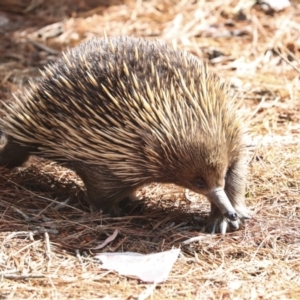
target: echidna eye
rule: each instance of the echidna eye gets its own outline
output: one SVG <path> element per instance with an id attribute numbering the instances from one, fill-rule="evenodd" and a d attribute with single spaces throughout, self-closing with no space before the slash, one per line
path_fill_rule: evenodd
<path id="1" fill-rule="evenodd" d="M 193 182 L 194 186 L 198 189 L 205 189 L 206 187 L 206 183 L 203 178 L 199 177 L 200 178 L 196 178 Z"/>
<path id="2" fill-rule="evenodd" d="M 225 176 L 225 180 L 229 175 L 230 177 L 231 172 L 232 174 L 233 167 L 231 166 L 230 165 L 227 169 Z"/>

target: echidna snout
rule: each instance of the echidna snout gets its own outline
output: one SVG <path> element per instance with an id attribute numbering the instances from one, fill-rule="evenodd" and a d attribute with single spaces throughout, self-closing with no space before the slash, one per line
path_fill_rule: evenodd
<path id="1" fill-rule="evenodd" d="M 228 198 L 223 188 L 219 187 L 214 189 L 209 193 L 207 195 L 210 201 L 216 205 L 224 216 L 228 218 L 228 219 L 232 221 L 236 221 L 238 218 L 238 216 L 236 212 Z"/>
<path id="2" fill-rule="evenodd" d="M 211 203 L 211 209 L 206 228 L 209 232 L 225 232 L 238 229 L 240 224 L 247 218 L 244 199 L 246 174 L 244 131 L 244 124 L 234 99 L 229 95 L 228 88 L 220 78 L 209 71 L 206 65 L 192 54 L 174 49 L 163 44 L 142 39 L 125 37 L 93 39 L 67 51 L 59 60 L 45 67 L 41 77 L 32 82 L 26 90 L 15 96 L 15 101 L 5 107 L 4 117 L 0 121 L 0 129 L 5 135 L 6 143 L 0 151 L 0 166 L 11 168 L 18 166 L 25 162 L 30 155 L 36 155 L 56 162 L 75 171 L 84 183 L 89 203 L 107 213 L 113 213 L 119 210 L 119 203 L 141 187 L 152 182 L 165 183 L 173 183 L 206 195 Z"/>

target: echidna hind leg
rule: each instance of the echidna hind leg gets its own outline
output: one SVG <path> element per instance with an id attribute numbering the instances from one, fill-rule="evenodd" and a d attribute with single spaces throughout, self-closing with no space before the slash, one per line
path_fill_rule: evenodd
<path id="1" fill-rule="evenodd" d="M 104 175 L 96 170 L 90 168 L 82 165 L 73 164 L 70 168 L 74 170 L 80 177 L 83 181 L 85 185 L 86 189 L 87 200 L 91 206 L 92 210 L 100 210 L 108 214 L 115 216 L 119 216 L 122 211 L 122 207 L 126 206 L 126 203 L 130 201 L 129 195 L 134 191 L 130 188 L 126 187 L 122 187 L 122 184 L 112 180 L 112 177 L 106 173 Z"/>
<path id="2" fill-rule="evenodd" d="M 87 199 L 93 210 L 101 210 L 103 213 L 112 215 L 113 216 L 120 216 L 122 210 L 120 204 L 121 200 L 116 201 L 116 199 L 110 197 L 110 195 L 105 192 L 104 188 L 101 187 L 101 185 L 92 185 L 89 183 L 85 182 Z"/>
<path id="3" fill-rule="evenodd" d="M 30 151 L 32 150 L 32 147 L 28 147 L 21 145 L 15 141 L 12 137 L 9 136 L 5 138 L 6 140 L 4 143 L 4 145 L 0 145 L 0 166 L 8 168 L 12 168 L 20 166 L 25 162 L 27 161 L 30 155 Z"/>
<path id="4" fill-rule="evenodd" d="M 113 216 L 119 216 L 132 207 L 131 204 L 132 204 L 131 199 L 128 195 L 129 191 L 121 189 L 115 188 L 113 194 L 107 193 L 104 188 L 98 185 L 91 185 L 86 183 L 88 201 L 93 209 L 100 210 L 104 213 Z"/>

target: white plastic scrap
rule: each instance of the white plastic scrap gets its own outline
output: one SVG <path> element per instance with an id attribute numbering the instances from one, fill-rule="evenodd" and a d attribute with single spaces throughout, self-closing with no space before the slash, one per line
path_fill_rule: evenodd
<path id="1" fill-rule="evenodd" d="M 102 263 L 102 268 L 104 269 L 117 271 L 120 275 L 135 276 L 145 282 L 151 282 L 158 283 L 166 281 L 171 270 L 180 252 L 180 249 L 172 249 L 172 250 L 156 253 L 146 255 L 132 252 L 116 253 L 101 253 L 96 255 L 95 258 L 99 259 Z"/>

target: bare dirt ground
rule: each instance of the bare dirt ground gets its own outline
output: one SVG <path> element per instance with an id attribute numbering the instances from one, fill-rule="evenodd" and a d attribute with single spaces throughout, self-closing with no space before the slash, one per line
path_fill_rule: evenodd
<path id="1" fill-rule="evenodd" d="M 209 235 L 201 232 L 209 210 L 208 201 L 193 194 L 198 203 L 189 203 L 185 200 L 182 189 L 172 186 L 151 185 L 141 191 L 145 204 L 143 208 L 125 217 L 114 218 L 96 213 L 91 214 L 84 199 L 82 184 L 73 173 L 50 162 L 33 158 L 23 167 L 12 171 L 0 170 L 0 299 L 146 299 L 145 293 L 151 285 L 101 269 L 90 248 L 99 245 L 118 228 L 118 237 L 100 251 L 129 251 L 149 253 L 180 247 L 182 252 L 166 282 L 158 285 L 148 295 L 150 299 L 300 299 L 300 87 L 299 80 L 300 62 L 300 2 L 293 1 L 290 7 L 278 12 L 252 1 L 221 0 L 203 1 L 182 0 L 116 1 L 42 1 L 0 0 L 0 99 L 5 102 L 10 101 L 12 93 L 26 85 L 29 79 L 38 75 L 38 69 L 57 58 L 62 50 L 94 36 L 133 35 L 152 39 L 156 38 L 189 51 L 207 61 L 211 69 L 231 82 L 233 89 L 243 101 L 250 123 L 250 131 L 253 137 L 253 148 L 249 163 L 249 176 L 247 188 L 247 204 L 254 215 L 240 231 L 224 235 Z M 199 242 L 183 244 L 188 238 L 199 236 Z"/>

